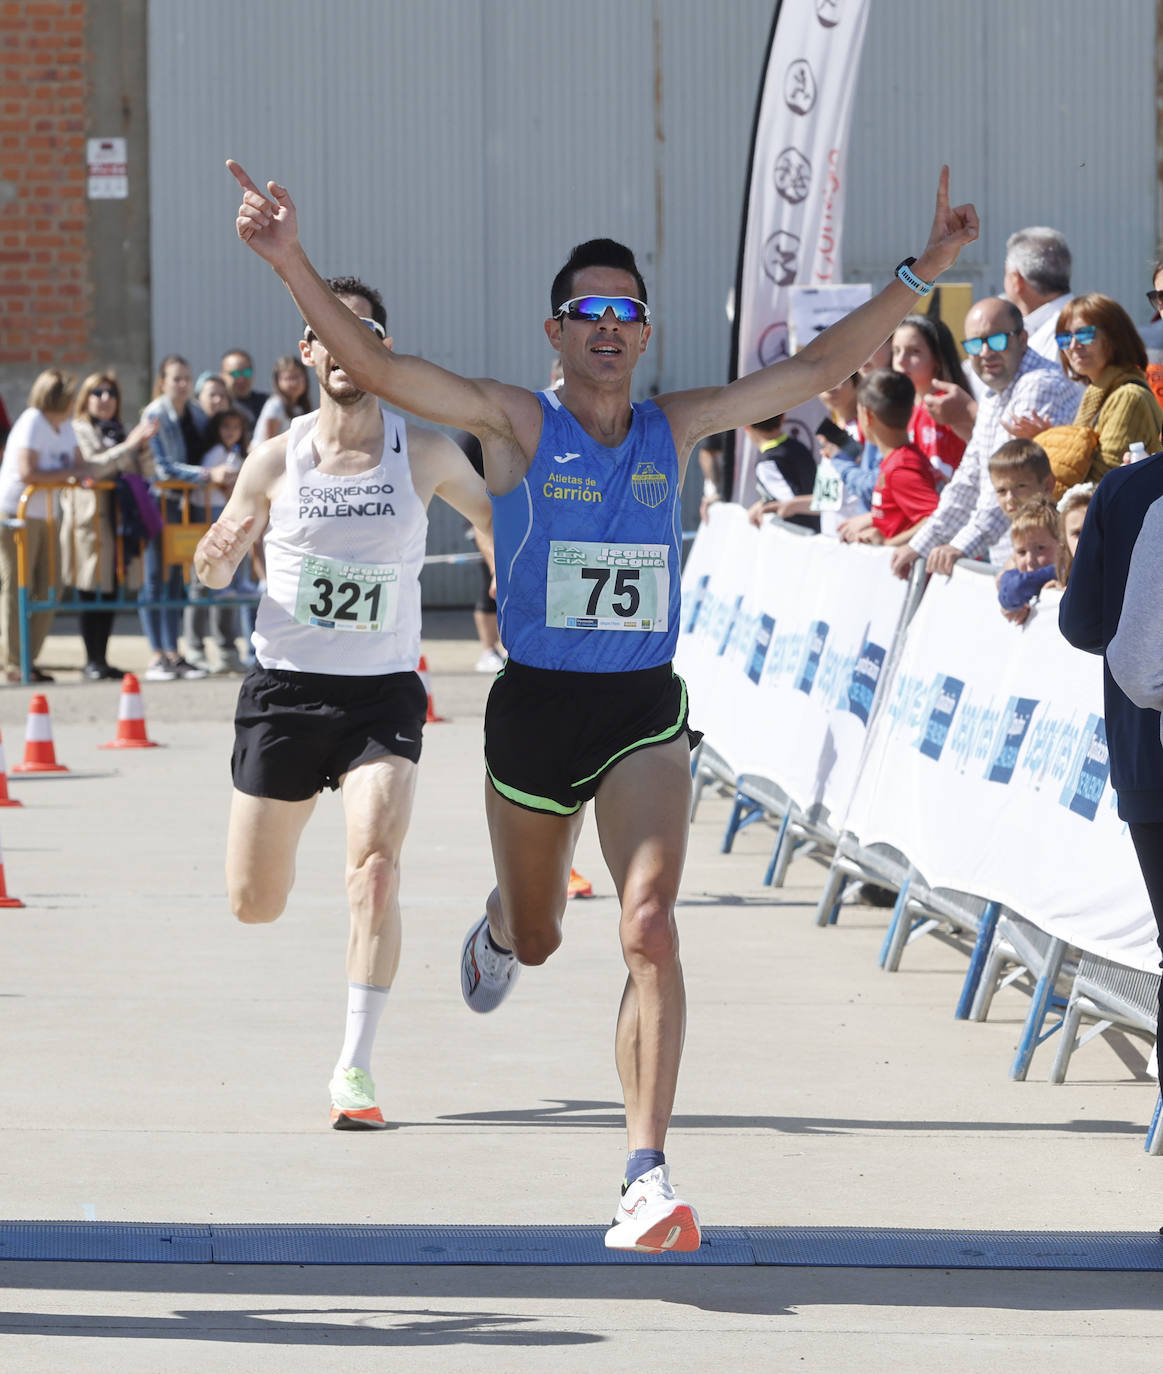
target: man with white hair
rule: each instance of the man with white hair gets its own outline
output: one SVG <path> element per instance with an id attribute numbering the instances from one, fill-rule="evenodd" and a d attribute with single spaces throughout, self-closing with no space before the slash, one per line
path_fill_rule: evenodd
<path id="1" fill-rule="evenodd" d="M 1064 235 L 1050 227 L 1034 226 L 1015 231 L 1007 240 L 1004 266 L 1003 293 L 1021 309 L 1029 347 L 1054 363 L 1059 363 L 1059 353 L 1055 339 L 1058 315 L 1072 297 L 1071 284 L 1072 256 Z"/>

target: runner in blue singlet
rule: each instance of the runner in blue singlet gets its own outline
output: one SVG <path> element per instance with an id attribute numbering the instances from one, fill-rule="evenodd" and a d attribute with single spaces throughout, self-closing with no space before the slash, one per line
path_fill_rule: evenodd
<path id="1" fill-rule="evenodd" d="M 493 503 L 502 637 L 512 656 L 492 691 L 486 716 L 486 804 L 498 881 L 461 951 L 462 992 L 472 1008 L 489 1012 L 509 993 L 521 964 L 542 964 L 559 945 L 570 862 L 587 800 L 592 796 L 603 852 L 621 899 L 620 939 L 628 976 L 617 1020 L 616 1057 L 625 1097 L 629 1156 L 608 1247 L 652 1252 L 695 1249 L 700 1239 L 697 1213 L 673 1192 L 663 1150 L 677 1079 L 685 1022 L 685 998 L 674 914 L 686 843 L 691 788 L 685 690 L 669 664 L 678 620 L 677 497 L 690 453 L 703 437 L 778 415 L 857 371 L 978 231 L 973 206 L 949 207 L 947 169 L 942 169 L 929 244 L 878 295 L 789 358 L 724 385 L 678 391 L 632 406 L 630 382 L 652 334 L 645 285 L 629 250 L 607 239 L 580 245 L 554 280 L 545 332 L 562 361 L 565 381 L 555 400 L 491 380 L 465 379 L 425 360 L 377 349 L 326 288 L 298 242 L 296 210 L 286 189 L 270 182 L 265 196 L 235 162 L 227 164 L 244 191 L 236 223 L 239 236 L 281 275 L 308 323 L 358 384 L 410 413 L 478 435 Z"/>

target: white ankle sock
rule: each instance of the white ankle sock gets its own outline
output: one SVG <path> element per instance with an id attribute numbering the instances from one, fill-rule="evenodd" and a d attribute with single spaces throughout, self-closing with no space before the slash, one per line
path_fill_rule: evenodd
<path id="1" fill-rule="evenodd" d="M 354 1067 L 370 1073 L 371 1053 L 380 1018 L 387 1001 L 389 988 L 349 982 L 347 1004 L 346 1033 L 338 1064 L 342 1068 Z"/>

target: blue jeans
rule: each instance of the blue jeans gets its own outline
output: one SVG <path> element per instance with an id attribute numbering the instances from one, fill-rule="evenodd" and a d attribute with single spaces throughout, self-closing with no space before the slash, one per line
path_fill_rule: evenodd
<path id="1" fill-rule="evenodd" d="M 161 547 L 161 538 L 146 543 L 143 564 L 143 583 L 137 599 L 142 602 L 165 597 L 171 599 L 185 599 L 186 590 L 180 565 L 173 565 L 163 573 Z M 143 632 L 153 653 L 176 654 L 181 614 L 181 609 L 139 606 L 139 616 Z"/>

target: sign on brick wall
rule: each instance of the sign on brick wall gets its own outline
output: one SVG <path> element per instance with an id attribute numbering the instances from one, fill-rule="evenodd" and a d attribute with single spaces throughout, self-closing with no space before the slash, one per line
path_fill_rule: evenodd
<path id="1" fill-rule="evenodd" d="M 127 164 L 126 139 L 122 137 L 87 139 L 88 194 L 88 199 L 123 199 L 128 197 L 129 191 Z"/>

